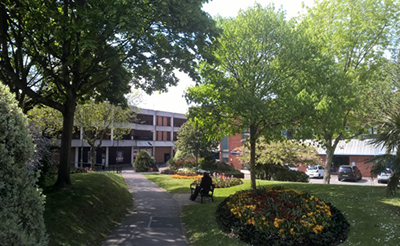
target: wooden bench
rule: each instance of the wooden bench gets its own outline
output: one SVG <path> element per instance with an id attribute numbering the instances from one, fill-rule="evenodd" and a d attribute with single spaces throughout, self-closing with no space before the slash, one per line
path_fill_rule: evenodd
<path id="1" fill-rule="evenodd" d="M 214 202 L 213 197 L 215 186 L 213 183 L 210 187 L 210 190 L 206 193 L 204 193 L 202 189 L 199 193 L 201 199 L 201 203 L 204 203 L 202 202 L 207 200 L 205 199 L 211 199 L 213 203 Z M 190 187 L 191 191 L 191 195 L 193 195 L 196 187 L 196 184 L 191 184 Z"/>

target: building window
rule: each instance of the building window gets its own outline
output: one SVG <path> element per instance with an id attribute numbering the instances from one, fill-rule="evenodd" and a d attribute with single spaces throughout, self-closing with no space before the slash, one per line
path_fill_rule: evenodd
<path id="1" fill-rule="evenodd" d="M 166 131 L 157 131 L 156 134 L 156 141 L 171 141 L 171 133 Z"/>
<path id="2" fill-rule="evenodd" d="M 186 119 L 174 118 L 174 125 L 172 126 L 176 127 L 180 127 L 187 121 Z"/>
<path id="3" fill-rule="evenodd" d="M 153 125 L 153 115 L 139 114 L 137 114 L 133 121 L 135 122 L 133 123 L 148 125 Z"/>
<path id="4" fill-rule="evenodd" d="M 221 148 L 222 152 L 229 152 L 229 137 L 223 137 L 221 141 Z"/>
<path id="5" fill-rule="evenodd" d="M 159 126 L 171 126 L 171 119 L 170 117 L 160 116 L 156 116 L 156 125 Z"/>
<path id="6" fill-rule="evenodd" d="M 149 131 L 139 130 L 134 130 L 133 135 L 133 139 L 136 140 L 151 140 L 152 142 L 153 138 L 153 132 Z"/>
<path id="7" fill-rule="evenodd" d="M 173 135 L 173 141 L 177 141 L 178 132 L 174 132 Z"/>

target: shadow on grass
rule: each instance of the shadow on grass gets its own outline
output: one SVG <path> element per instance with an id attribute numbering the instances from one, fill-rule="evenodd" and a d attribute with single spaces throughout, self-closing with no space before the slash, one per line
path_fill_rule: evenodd
<path id="1" fill-rule="evenodd" d="M 115 226 L 125 215 L 132 206 L 133 201 L 122 177 L 118 175 L 108 174 L 88 173 L 71 175 L 72 186 L 61 188 L 50 187 L 45 189 L 46 199 L 45 222 L 48 233 L 50 237 L 50 245 L 99 245 Z"/>

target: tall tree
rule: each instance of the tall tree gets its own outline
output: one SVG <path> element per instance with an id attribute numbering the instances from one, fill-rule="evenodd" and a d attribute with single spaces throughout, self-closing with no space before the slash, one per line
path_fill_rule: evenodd
<path id="1" fill-rule="evenodd" d="M 383 56 L 392 39 L 393 25 L 397 23 L 400 9 L 396 1 L 385 1 L 367 0 L 363 1 L 343 0 L 324 0 L 317 2 L 316 6 L 310 9 L 307 15 L 303 17 L 301 24 L 306 28 L 305 34 L 308 35 L 318 49 L 316 53 L 323 58 L 314 61 L 313 68 L 308 71 L 308 82 L 300 96 L 314 113 L 303 119 L 303 124 L 297 128 L 309 133 L 323 145 L 327 153 L 324 182 L 329 183 L 330 179 L 332 159 L 336 148 L 340 140 L 351 138 L 362 133 L 370 126 L 371 118 L 379 109 L 377 101 L 384 100 L 385 96 L 390 96 L 391 92 L 382 69 L 387 61 Z"/>
<path id="2" fill-rule="evenodd" d="M 60 163 L 56 185 L 62 186 L 71 183 L 69 175 L 69 166 L 73 121 L 77 103 L 90 99 L 101 100 L 108 98 L 111 103 L 125 103 L 123 95 L 129 91 L 128 83 L 132 81 L 136 87 L 140 87 L 149 93 L 155 90 L 165 91 L 168 85 L 175 85 L 178 81 L 173 72 L 175 68 L 187 72 L 195 79 L 196 60 L 203 58 L 207 59 L 207 48 L 215 31 L 214 24 L 211 18 L 200 9 L 205 0 L 181 1 L 142 1 L 72 0 L 54 1 L 24 0 L 1 0 L 0 5 L 0 79 L 10 87 L 37 103 L 44 104 L 61 112 L 63 116 L 63 124 L 60 154 Z"/>
<path id="3" fill-rule="evenodd" d="M 178 133 L 178 138 L 176 142 L 176 147 L 183 157 L 195 157 L 198 162 L 198 157 L 202 157 L 209 158 L 213 155 L 219 144 L 219 140 L 209 139 L 206 133 L 206 129 L 202 129 L 197 125 L 190 121 L 184 123 L 180 129 Z"/>
<path id="4" fill-rule="evenodd" d="M 290 60 L 282 60 L 291 49 L 290 42 L 294 41 L 294 36 L 291 32 L 289 23 L 285 21 L 284 13 L 280 10 L 276 10 L 271 6 L 264 8 L 257 5 L 247 10 L 239 12 L 237 18 L 219 19 L 218 24 L 223 32 L 215 44 L 215 49 L 214 53 L 217 60 L 215 64 L 203 63 L 201 69 L 202 81 L 197 86 L 190 88 L 186 96 L 188 101 L 195 103 L 200 107 L 193 107 L 189 112 L 192 120 L 217 135 L 223 136 L 241 132 L 245 127 L 249 129 L 251 185 L 254 190 L 256 188 L 255 175 L 255 154 L 257 141 L 261 135 L 265 135 L 267 140 L 273 139 L 280 136 L 282 127 L 289 118 L 295 115 L 292 107 L 288 107 L 289 103 L 294 99 L 292 87 L 296 84 L 294 80 L 289 83 L 289 76 L 284 73 L 285 67 L 281 64 L 289 64 Z"/>
<path id="5" fill-rule="evenodd" d="M 129 128 L 124 127 L 124 124 L 130 123 L 135 116 L 131 107 L 123 108 L 120 106 L 115 106 L 106 101 L 104 102 L 98 103 L 94 101 L 90 101 L 83 105 L 78 105 L 74 122 L 77 127 L 81 127 L 83 139 L 85 139 L 90 146 L 91 168 L 94 169 L 96 162 L 96 150 L 102 145 L 102 141 L 104 137 L 110 136 L 111 132 L 115 136 L 119 136 L 130 132 Z"/>

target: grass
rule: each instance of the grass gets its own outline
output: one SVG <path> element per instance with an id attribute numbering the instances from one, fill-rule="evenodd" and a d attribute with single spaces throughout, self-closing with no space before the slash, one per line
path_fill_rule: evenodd
<path id="1" fill-rule="evenodd" d="M 326 201 L 331 203 L 343 212 L 351 225 L 349 236 L 347 240 L 343 245 L 398 245 L 400 241 L 400 198 L 386 198 L 386 187 L 379 186 L 333 185 L 281 182 L 261 181 L 257 181 L 257 185 L 278 185 L 306 192 Z M 234 239 L 219 230 L 215 216 L 216 207 L 223 199 L 237 191 L 250 188 L 250 184 L 249 180 L 244 180 L 244 184 L 228 188 L 216 189 L 214 194 L 215 198 L 215 203 L 198 204 L 182 207 L 182 213 L 183 221 L 185 225 L 190 243 L 195 246 L 216 245 L 246 245 Z M 146 177 L 172 193 L 189 192 L 189 184 L 194 180 L 173 180 L 169 175 L 149 175 Z M 173 184 L 170 188 L 167 186 Z"/>
<path id="2" fill-rule="evenodd" d="M 45 222 L 50 241 L 50 245 L 64 245 L 79 246 L 100 245 L 101 243 L 122 219 L 133 205 L 133 200 L 121 175 L 98 173 L 81 173 L 71 175 L 73 186 L 67 188 L 59 189 L 50 188 L 45 190 L 46 199 Z"/>

